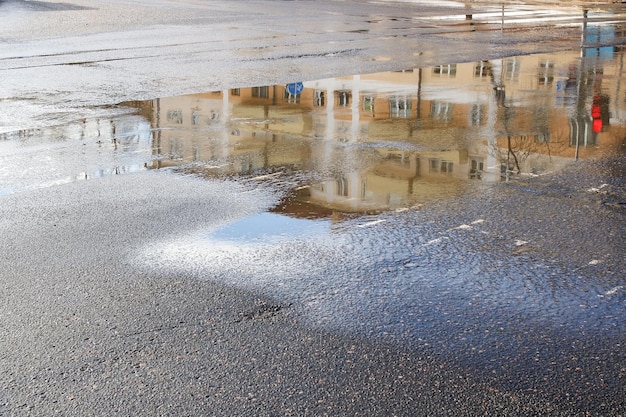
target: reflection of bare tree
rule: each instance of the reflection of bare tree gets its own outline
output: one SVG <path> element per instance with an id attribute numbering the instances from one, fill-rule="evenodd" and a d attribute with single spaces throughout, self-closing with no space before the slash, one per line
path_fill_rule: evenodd
<path id="1" fill-rule="evenodd" d="M 501 165 L 501 174 L 505 174 L 508 178 L 509 173 L 515 170 L 517 174 L 521 174 L 520 159 L 522 155 L 518 156 L 516 150 L 520 150 L 520 141 L 521 137 L 512 134 L 512 125 L 517 113 L 515 109 L 505 105 L 504 94 L 504 86 L 501 82 L 495 89 L 498 102 L 499 112 L 503 133 L 506 137 L 506 151 L 502 153 L 502 149 L 497 140 L 493 145 L 491 151 Z M 528 152 L 525 152 L 524 159 L 528 156 Z"/>
<path id="2" fill-rule="evenodd" d="M 518 175 L 525 171 L 535 173 L 541 172 L 545 167 L 546 161 L 551 162 L 553 155 L 562 155 L 566 153 L 569 148 L 568 133 L 563 129 L 559 129 L 551 133 L 539 134 L 538 133 L 525 135 L 508 134 L 506 137 L 502 137 L 488 149 L 489 154 L 497 160 L 501 165 L 501 173 L 504 177 L 513 173 Z"/>
<path id="3" fill-rule="evenodd" d="M 538 100 L 533 105 L 513 107 L 501 102 L 498 107 L 498 124 L 496 141 L 488 148 L 488 153 L 500 163 L 502 176 L 507 177 L 512 174 L 520 174 L 524 171 L 535 173 L 539 173 L 547 168 L 547 163 L 552 162 L 553 155 L 562 156 L 569 154 L 569 133 L 566 128 L 553 120 L 557 116 L 550 114 L 550 104 L 545 102 L 539 97 L 533 97 L 533 100 Z"/>
<path id="4" fill-rule="evenodd" d="M 519 160 L 516 154 L 513 150 L 512 144 L 511 137 L 509 134 L 507 137 L 507 170 L 509 170 L 511 165 L 510 162 L 510 158 L 508 157 L 512 156 L 515 163 L 515 167 L 518 175 L 522 172 L 520 167 Z"/>
<path id="5" fill-rule="evenodd" d="M 551 131 L 552 122 L 550 112 L 551 107 L 550 96 L 538 92 L 526 98 L 530 103 L 525 102 L 515 104 L 507 100 L 506 89 L 503 79 L 504 66 L 500 65 L 499 70 L 492 73 L 491 77 L 495 101 L 497 105 L 497 117 L 496 140 L 488 149 L 489 154 L 500 163 L 502 176 L 507 177 L 514 173 L 518 175 L 526 168 L 530 171 L 541 170 L 540 166 L 528 167 L 527 160 L 532 156 L 547 156 L 549 161 L 552 156 L 554 146 L 560 149 L 568 146 L 567 135 L 560 131 L 556 132 Z"/>

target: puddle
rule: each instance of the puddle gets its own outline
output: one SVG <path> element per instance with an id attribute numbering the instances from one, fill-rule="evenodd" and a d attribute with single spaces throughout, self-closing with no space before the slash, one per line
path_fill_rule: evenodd
<path id="1" fill-rule="evenodd" d="M 0 196 L 24 190 L 143 170 L 168 168 L 209 177 L 234 177 L 278 187 L 292 201 L 307 205 L 325 216 L 341 213 L 364 213 L 413 208 L 434 201 L 461 196 L 475 182 L 497 182 L 554 172 L 579 159 L 623 153 L 626 133 L 623 73 L 623 48 L 602 47 L 578 51 L 513 57 L 373 74 L 365 74 L 282 85 L 247 87 L 142 102 L 122 103 L 121 107 L 137 109 L 137 114 L 87 120 L 63 126 L 0 134 L 1 179 Z M 604 29 L 588 34 L 598 39 L 615 37 Z"/>
<path id="2" fill-rule="evenodd" d="M 172 169 L 179 172 L 215 178 L 227 177 L 280 190 L 286 201 L 308 207 L 309 216 L 337 216 L 343 213 L 370 213 L 418 208 L 431 202 L 461 197 L 477 183 L 487 184 L 552 173 L 580 159 L 623 154 L 626 131 L 623 72 L 623 47 L 597 47 L 567 52 L 533 55 L 300 82 L 290 84 L 247 87 L 123 104 L 110 111 L 112 115 L 54 127 L 4 133 L 0 135 L 0 195 L 77 181 L 150 169 Z M 593 45 L 616 38 L 610 25 L 589 31 L 587 42 Z M 130 109 L 136 114 L 123 114 Z"/>
<path id="3" fill-rule="evenodd" d="M 0 196 L 31 190 L 56 186 L 68 183 L 143 171 L 148 169 L 153 163 L 151 126 L 143 117 L 132 115 L 121 115 L 116 117 L 87 120 L 67 125 L 18 131 L 0 134 Z"/>
<path id="4" fill-rule="evenodd" d="M 475 182 L 498 182 L 555 172 L 580 159 L 623 153 L 626 134 L 623 73 L 623 50 L 615 47 L 599 47 L 580 51 L 514 57 L 374 74 L 366 74 L 289 84 L 240 88 L 127 104 L 138 108 L 151 123 L 153 135 L 153 168 L 175 167 L 178 171 L 212 177 L 235 177 L 279 187 L 293 199 L 331 212 L 361 213 L 412 208 L 433 201 L 461 196 Z M 611 37 L 608 33 L 598 32 L 597 37 Z"/>

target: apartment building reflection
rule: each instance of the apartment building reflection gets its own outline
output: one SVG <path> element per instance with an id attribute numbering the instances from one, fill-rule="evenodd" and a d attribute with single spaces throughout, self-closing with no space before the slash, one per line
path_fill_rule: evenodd
<path id="1" fill-rule="evenodd" d="M 327 79 L 303 83 L 301 91 L 293 95 L 293 86 L 263 86 L 228 90 L 156 100 L 145 105 L 154 128 L 156 167 L 196 162 L 215 175 L 234 175 L 281 171 L 316 172 L 321 181 L 298 189 L 298 199 L 322 207 L 344 211 L 362 211 L 400 208 L 462 192 L 470 180 L 499 181 L 512 172 L 542 174 L 572 160 L 619 149 L 626 135 L 621 64 L 623 49 L 614 49 L 610 59 L 577 52 L 505 58 L 493 61 L 442 65 L 429 68 Z"/>

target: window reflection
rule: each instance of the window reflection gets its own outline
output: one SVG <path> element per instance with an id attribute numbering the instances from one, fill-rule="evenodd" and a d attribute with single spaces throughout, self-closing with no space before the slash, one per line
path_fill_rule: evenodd
<path id="1" fill-rule="evenodd" d="M 171 123 L 178 124 L 182 124 L 183 122 L 182 114 L 182 110 L 168 110 L 167 115 L 167 121 Z"/>
<path id="2" fill-rule="evenodd" d="M 337 94 L 337 106 L 342 107 L 346 107 L 350 105 L 350 92 L 346 91 L 338 91 Z"/>
<path id="3" fill-rule="evenodd" d="M 480 61 L 475 65 L 474 76 L 478 78 L 489 78 L 493 76 L 492 65 L 490 61 Z"/>
<path id="4" fill-rule="evenodd" d="M 373 96 L 365 96 L 363 99 L 363 111 L 368 112 L 373 116 L 375 113 L 375 100 Z"/>
<path id="5" fill-rule="evenodd" d="M 261 86 L 259 87 L 253 87 L 252 90 L 252 97 L 259 98 L 269 98 L 269 86 Z"/>
<path id="6" fill-rule="evenodd" d="M 319 90 L 315 90 L 314 95 L 314 106 L 322 107 L 325 106 L 325 95 L 324 91 Z"/>
<path id="7" fill-rule="evenodd" d="M 430 114 L 433 119 L 442 121 L 446 122 L 452 119 L 454 104 L 445 102 L 433 101 L 431 104 L 431 110 Z"/>
<path id="8" fill-rule="evenodd" d="M 412 105 L 411 99 L 406 97 L 390 97 L 389 99 L 390 117 L 405 118 L 411 117 L 411 113 Z"/>
<path id="9" fill-rule="evenodd" d="M 554 63 L 548 60 L 542 60 L 540 63 L 538 73 L 538 80 L 540 85 L 548 85 L 553 83 L 554 79 Z"/>
<path id="10" fill-rule="evenodd" d="M 455 64 L 448 64 L 446 65 L 441 65 L 437 66 L 432 69 L 432 73 L 435 75 L 444 77 L 448 77 L 452 78 L 456 76 L 457 70 L 457 65 Z"/>
<path id="11" fill-rule="evenodd" d="M 482 179 L 482 175 L 484 170 L 484 159 L 480 157 L 472 157 L 470 161 L 470 167 L 469 178 L 472 179 L 478 179 L 478 180 Z"/>
<path id="12" fill-rule="evenodd" d="M 517 58 L 508 58 L 504 60 L 504 72 L 503 76 L 504 80 L 508 81 L 512 81 L 514 82 L 518 80 L 520 72 L 521 60 Z"/>

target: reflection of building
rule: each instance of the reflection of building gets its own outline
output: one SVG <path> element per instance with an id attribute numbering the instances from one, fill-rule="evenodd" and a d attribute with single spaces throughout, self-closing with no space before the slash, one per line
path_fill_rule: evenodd
<path id="1" fill-rule="evenodd" d="M 465 180 L 497 180 L 508 170 L 540 173 L 565 161 L 612 149 L 625 137 L 623 102 L 617 99 L 621 94 L 621 67 L 597 56 L 586 58 L 574 52 L 508 58 L 396 72 L 328 79 L 304 83 L 304 89 L 295 96 L 284 86 L 261 86 L 156 100 L 147 105 L 155 132 L 155 153 L 158 167 L 198 161 L 207 169 L 220 174 L 249 174 L 264 171 L 295 169 L 317 173 L 326 179 L 300 191 L 300 197 L 323 206 L 349 211 L 397 207 L 460 191 Z"/>
<path id="2" fill-rule="evenodd" d="M 614 65 L 614 61 L 603 61 L 595 57 L 589 58 L 571 53 L 540 55 L 504 59 L 501 68 L 499 84 L 504 90 L 506 95 L 498 109 L 498 147 L 506 150 L 511 139 L 522 154 L 548 155 L 554 158 L 574 158 L 590 156 L 595 153 L 614 148 L 622 138 L 618 125 L 623 125 L 620 115 L 623 105 L 616 99 L 610 104 L 610 97 L 620 96 L 614 89 L 619 88 L 620 68 Z M 516 68 L 516 76 L 511 78 L 510 68 Z M 617 126 L 613 129 L 609 129 L 610 122 Z"/>

